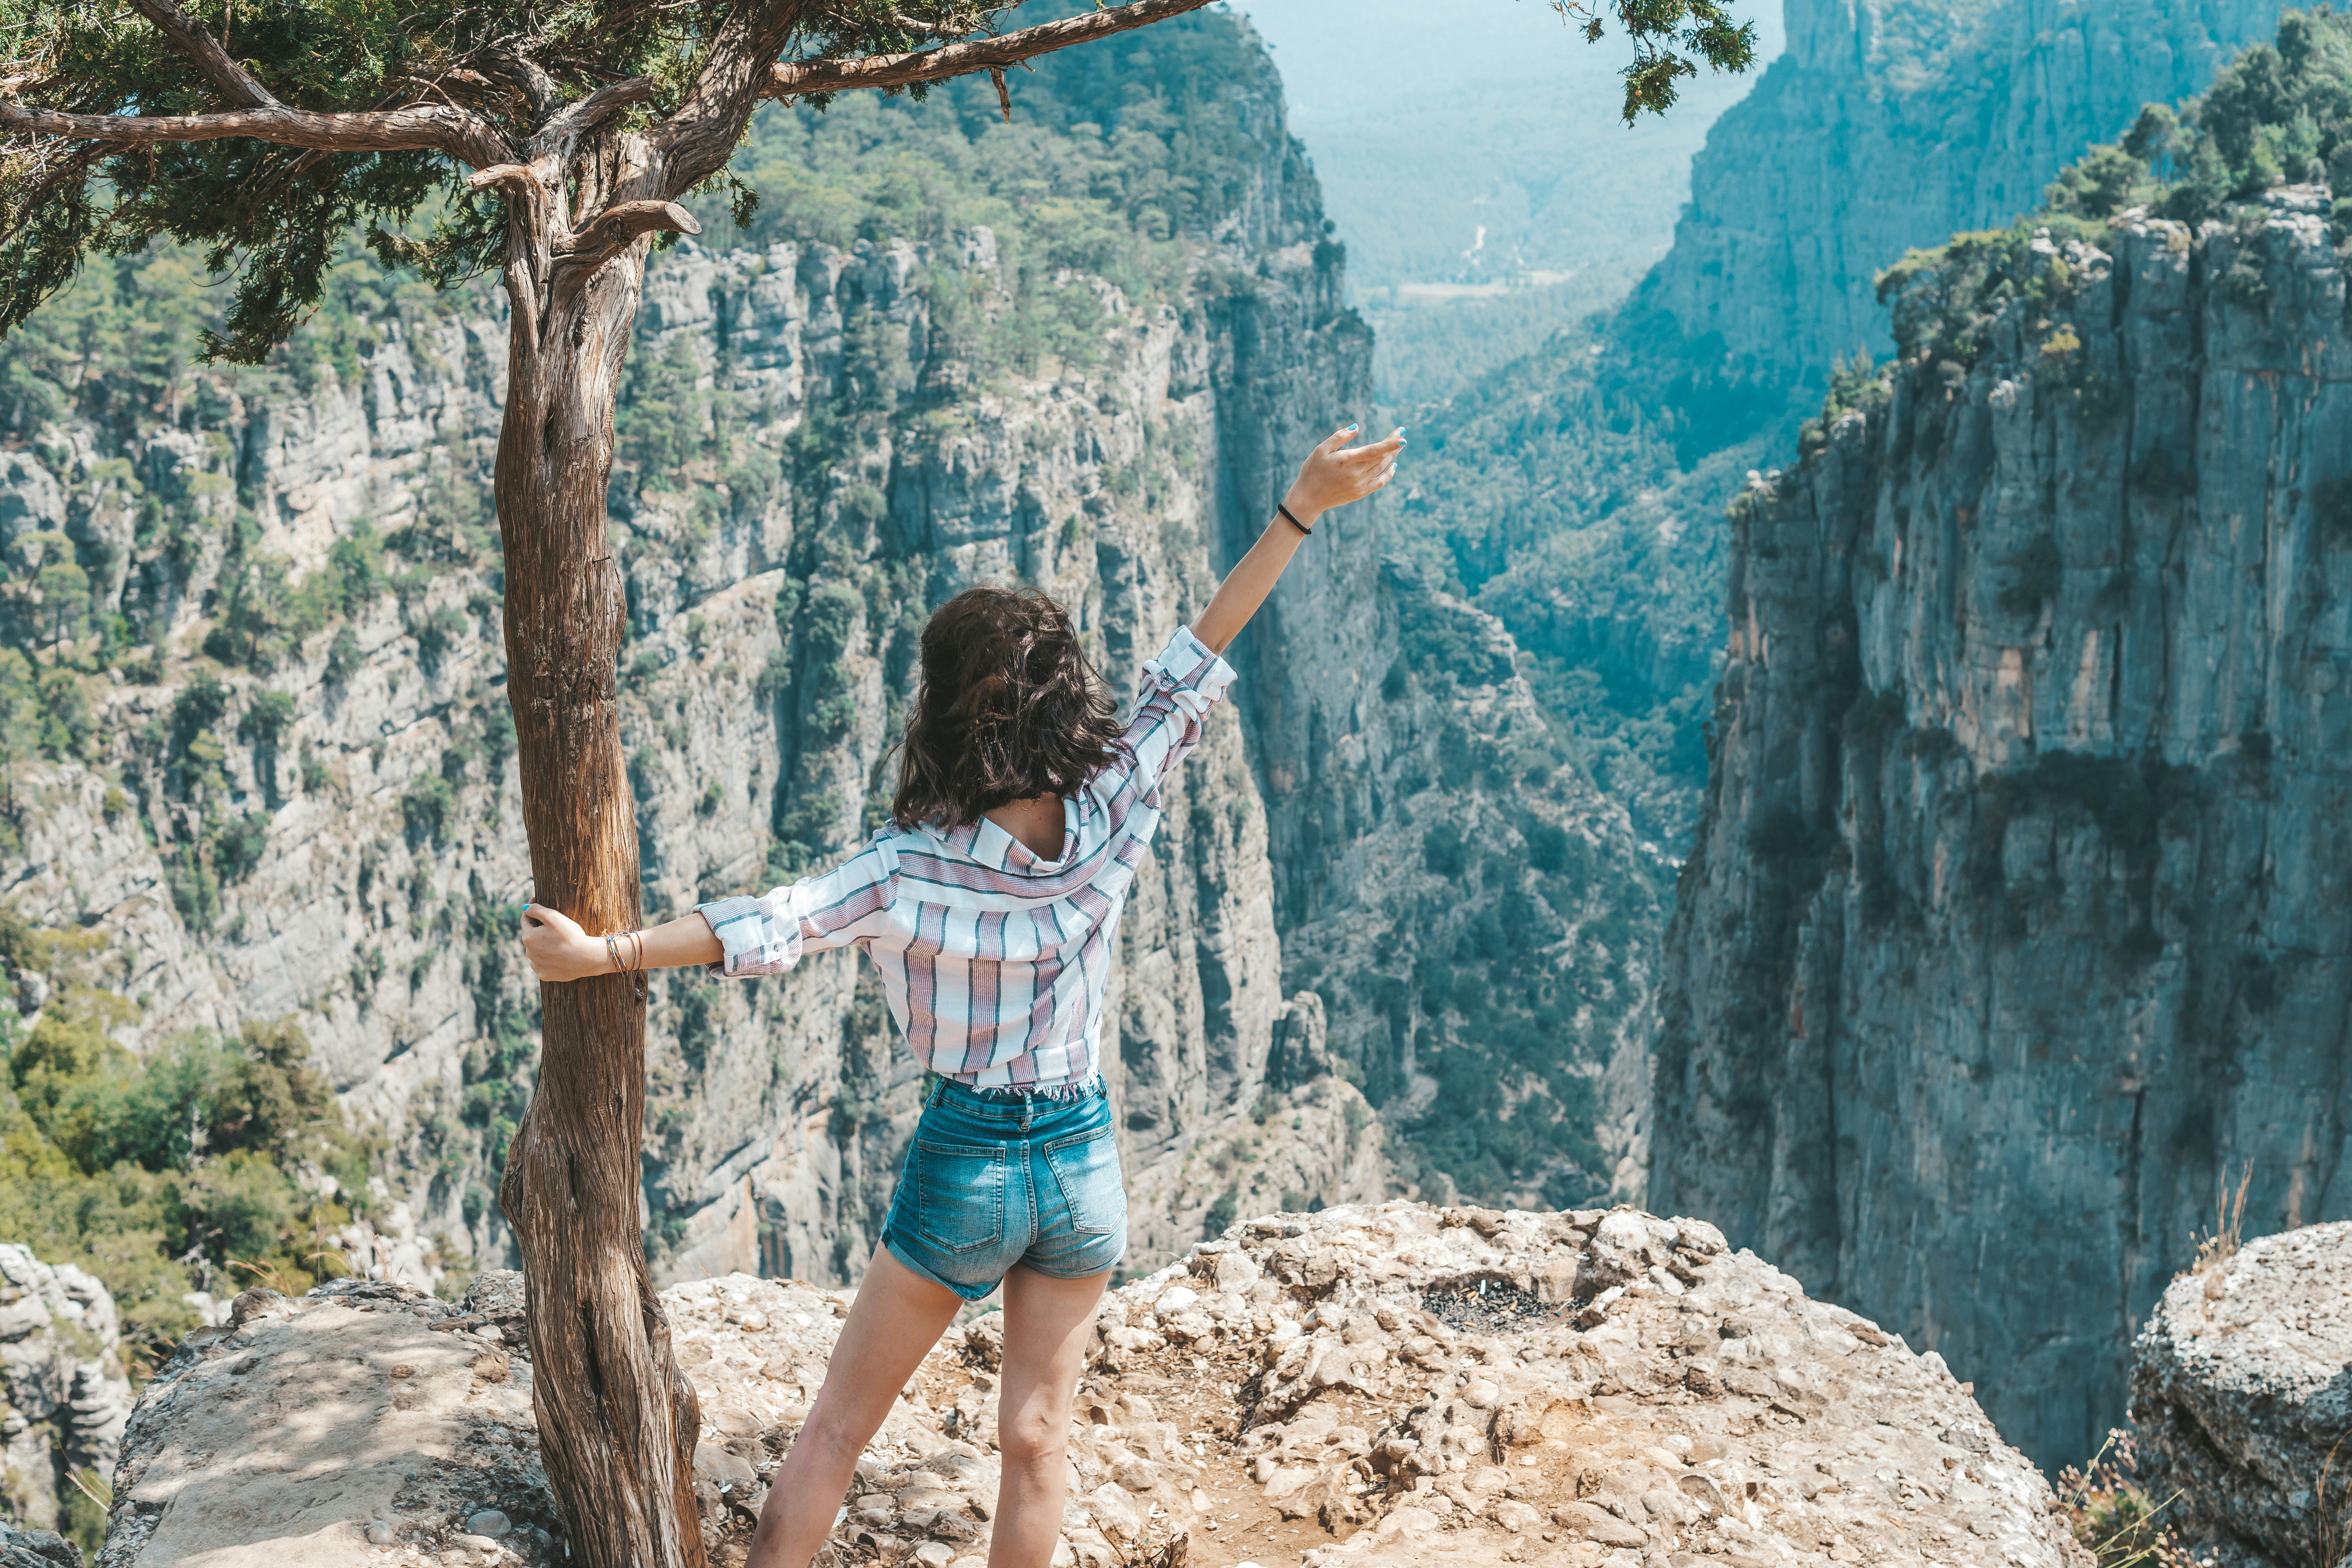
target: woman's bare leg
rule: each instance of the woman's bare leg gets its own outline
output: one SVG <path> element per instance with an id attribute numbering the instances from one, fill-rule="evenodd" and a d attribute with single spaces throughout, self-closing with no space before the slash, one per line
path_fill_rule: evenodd
<path id="1" fill-rule="evenodd" d="M 989 1558 L 990 1568 L 1047 1568 L 1060 1530 L 1066 1490 L 1066 1451 L 1072 1399 L 1108 1272 L 1077 1279 L 1055 1279 L 1018 1265 L 1005 1278 L 999 1444 L 1003 1470 Z"/>
<path id="2" fill-rule="evenodd" d="M 894 1400 L 954 1317 L 962 1301 L 953 1292 L 912 1272 L 878 1246 L 832 1352 L 824 1384 L 772 1484 L 762 1510 L 745 1568 L 805 1568 L 830 1531 L 864 1447 L 879 1427 Z"/>

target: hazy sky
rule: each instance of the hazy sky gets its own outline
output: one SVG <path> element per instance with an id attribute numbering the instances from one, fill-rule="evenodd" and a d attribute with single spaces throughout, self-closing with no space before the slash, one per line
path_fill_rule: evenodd
<path id="1" fill-rule="evenodd" d="M 1474 84 L 1547 79 L 1590 95 L 1598 123 L 1614 122 L 1620 100 L 1617 73 L 1631 56 L 1615 25 L 1599 44 L 1588 44 L 1543 0 L 1233 0 L 1273 47 L 1301 132 L 1316 118 L 1365 108 L 1386 97 L 1433 99 Z M 1736 0 L 1735 13 L 1759 23 L 1759 65 L 1781 52 L 1780 5 Z"/>
<path id="2" fill-rule="evenodd" d="M 1734 0 L 1735 11 L 1759 23 L 1759 68 L 1739 78 L 1702 73 L 1684 85 L 1684 100 L 1664 117 L 1645 116 L 1632 128 L 1622 122 L 1622 69 L 1632 55 L 1617 26 L 1591 45 L 1543 0 L 1232 0 L 1270 46 L 1291 110 L 1291 124 L 1315 161 L 1328 211 L 1351 251 L 1350 283 L 1360 289 L 1564 272 L 1612 276 L 1622 289 L 1664 252 L 1688 189 L 1688 166 L 1714 119 L 1742 96 L 1782 46 L 1779 5 Z"/>

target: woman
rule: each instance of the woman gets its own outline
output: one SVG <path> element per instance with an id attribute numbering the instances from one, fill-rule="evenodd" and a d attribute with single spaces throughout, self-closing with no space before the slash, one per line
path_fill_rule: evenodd
<path id="1" fill-rule="evenodd" d="M 908 1045 L 937 1079 L 916 1131 L 885 1226 L 811 1412 L 772 1486 L 750 1556 L 751 1568 L 804 1568 L 829 1532 L 858 1458 L 896 1396 L 961 1307 L 1003 1287 L 1000 1435 L 1003 1478 L 990 1553 L 991 1568 L 1046 1568 L 1063 1520 L 1068 1414 L 1097 1305 L 1126 1241 L 1126 1202 L 1097 1052 L 1105 983 L 1125 898 L 1160 818 L 1160 782 L 1193 745 L 1234 673 L 1221 657 L 1262 604 L 1321 513 L 1387 484 L 1405 437 L 1347 449 L 1352 424 L 1315 447 L 1261 538 L 1227 577 L 1199 618 L 1147 665 L 1139 706 L 1122 728 L 1065 614 L 1041 593 L 974 588 L 947 602 L 927 626 L 891 821 L 838 868 L 760 897 L 723 899 L 649 931 L 591 935 L 559 910 L 528 907 L 521 941 L 538 978 L 557 983 L 625 968 L 704 965 L 725 976 L 781 973 L 808 951 L 857 944 L 875 962 Z"/>

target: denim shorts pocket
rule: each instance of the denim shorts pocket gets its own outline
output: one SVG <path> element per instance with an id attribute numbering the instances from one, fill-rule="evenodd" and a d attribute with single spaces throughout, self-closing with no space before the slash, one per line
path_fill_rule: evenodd
<path id="1" fill-rule="evenodd" d="M 951 1253 L 971 1253 L 997 1247 L 1004 1238 L 1006 1162 L 1003 1146 L 940 1144 L 918 1139 L 914 1164 L 915 1228 L 923 1240 Z"/>
<path id="2" fill-rule="evenodd" d="M 1052 1141 L 1042 1149 L 1071 1217 L 1073 1230 L 1087 1234 L 1108 1234 L 1121 1227 L 1126 1216 L 1126 1195 L 1113 1128 L 1106 1121 L 1100 1126 Z"/>

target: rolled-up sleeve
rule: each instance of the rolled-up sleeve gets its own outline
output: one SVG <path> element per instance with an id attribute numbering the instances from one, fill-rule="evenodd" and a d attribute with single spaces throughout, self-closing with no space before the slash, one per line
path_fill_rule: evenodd
<path id="1" fill-rule="evenodd" d="M 761 895 L 722 899 L 696 906 L 721 943 L 723 957 L 708 968 L 713 975 L 742 977 L 782 973 L 793 967 L 805 952 L 845 946 L 879 933 L 896 893 L 898 868 L 886 841 L 878 836 L 865 849 L 829 872 Z"/>
<path id="2" fill-rule="evenodd" d="M 1235 671 L 1187 627 L 1180 626 L 1160 654 L 1144 665 L 1139 703 L 1122 736 L 1124 748 L 1133 758 L 1134 775 L 1147 786 L 1155 785 L 1201 741 L 1207 715 L 1233 682 Z"/>

